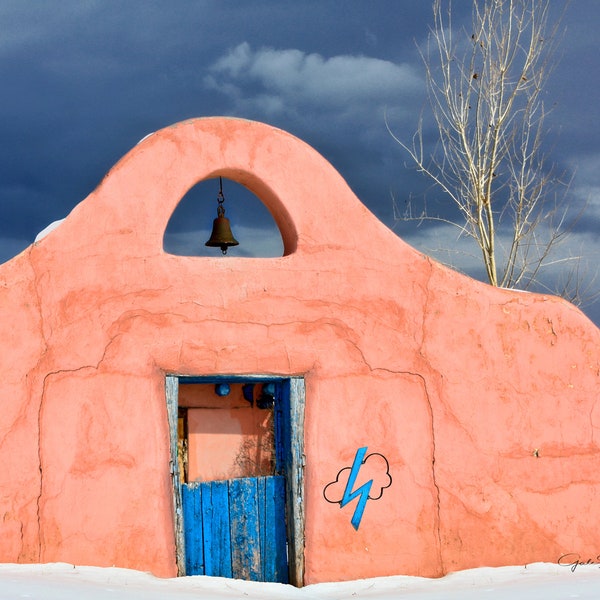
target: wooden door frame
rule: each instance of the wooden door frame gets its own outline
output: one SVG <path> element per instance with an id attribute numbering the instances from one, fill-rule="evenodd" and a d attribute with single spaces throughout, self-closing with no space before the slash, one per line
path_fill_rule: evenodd
<path id="1" fill-rule="evenodd" d="M 230 375 L 208 376 L 185 376 L 168 373 L 165 378 L 165 389 L 170 438 L 170 472 L 173 490 L 173 503 L 177 568 L 179 576 L 185 576 L 185 552 L 184 529 L 181 493 L 181 480 L 177 455 L 178 429 L 178 405 L 179 383 L 261 383 L 278 382 L 282 384 L 283 394 L 289 393 L 286 403 L 287 409 L 285 434 L 288 438 L 285 445 L 284 468 L 286 479 L 286 513 L 288 544 L 288 558 L 289 580 L 292 585 L 302 588 L 304 576 L 305 517 L 304 508 L 304 428 L 305 386 L 303 377 L 294 376 Z"/>

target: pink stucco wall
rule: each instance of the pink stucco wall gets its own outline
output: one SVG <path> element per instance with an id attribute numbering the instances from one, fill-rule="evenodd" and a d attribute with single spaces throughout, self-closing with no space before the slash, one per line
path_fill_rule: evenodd
<path id="1" fill-rule="evenodd" d="M 412 249 L 367 211 L 336 172 L 318 153 L 286 132 L 248 121 L 215 118 L 186 121 L 155 133 L 129 152 L 56 231 L 0 267 L 0 402 L 0 562 L 63 562 L 131 567 L 169 576 L 176 574 L 164 373 L 304 375 L 306 383 L 305 455 L 306 583 L 393 574 L 436 576 L 461 568 L 557 560 L 565 552 L 579 553 L 584 560 L 600 553 L 599 436 L 600 331 L 578 310 L 560 299 L 494 289 L 448 270 Z M 248 187 L 267 205 L 282 232 L 286 255 L 269 259 L 179 257 L 164 253 L 162 243 L 165 226 L 180 199 L 197 181 L 221 174 Z M 326 502 L 322 491 L 364 446 L 388 459 L 393 482 L 378 500 L 368 500 L 358 531 L 349 524 L 354 509 Z"/>

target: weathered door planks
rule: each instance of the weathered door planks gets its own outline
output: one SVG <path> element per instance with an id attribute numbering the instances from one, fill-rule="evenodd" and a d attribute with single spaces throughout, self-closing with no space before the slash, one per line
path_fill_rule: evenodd
<path id="1" fill-rule="evenodd" d="M 186 560 L 186 574 L 191 575 L 205 575 L 237 578 L 256 581 L 273 581 L 287 583 L 288 579 L 286 530 L 285 525 L 285 480 L 283 476 L 261 477 L 183 484 L 183 509 L 184 521 L 195 525 L 185 528 Z"/>
<path id="2" fill-rule="evenodd" d="M 263 556 L 261 552 L 260 535 L 259 525 L 261 520 L 259 516 L 259 505 L 264 514 L 264 492 L 260 502 L 257 493 L 257 478 L 245 479 L 235 479 L 228 482 L 231 501 L 230 510 L 231 554 L 234 567 L 235 577 L 247 580 L 259 581 L 263 580 L 262 562 L 271 558 Z"/>

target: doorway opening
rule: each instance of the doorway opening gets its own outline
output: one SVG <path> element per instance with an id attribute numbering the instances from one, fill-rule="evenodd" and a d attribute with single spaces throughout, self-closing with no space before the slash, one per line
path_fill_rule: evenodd
<path id="1" fill-rule="evenodd" d="M 180 574 L 199 574 L 302 585 L 304 566 L 303 449 L 304 383 L 303 378 L 286 378 L 251 376 L 195 377 L 167 376 L 166 386 L 171 436 L 171 470 L 173 480 L 178 570 Z"/>

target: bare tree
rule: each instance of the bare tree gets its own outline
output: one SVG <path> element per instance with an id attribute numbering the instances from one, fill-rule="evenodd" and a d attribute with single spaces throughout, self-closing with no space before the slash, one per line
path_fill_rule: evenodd
<path id="1" fill-rule="evenodd" d="M 568 257 L 558 258 L 550 254 L 572 229 L 577 217 L 566 202 L 569 182 L 562 179 L 550 163 L 543 140 L 546 130 L 543 90 L 551 69 L 559 36 L 559 21 L 550 22 L 549 13 L 551 0 L 473 0 L 471 29 L 455 31 L 452 21 L 452 3 L 448 0 L 434 0 L 434 22 L 426 47 L 421 52 L 426 75 L 430 104 L 437 129 L 437 143 L 432 151 L 427 151 L 422 118 L 409 146 L 392 133 L 397 142 L 410 154 L 418 170 L 430 178 L 445 194 L 461 215 L 454 219 L 430 215 L 425 211 L 416 215 L 409 211 L 400 216 L 403 220 L 436 220 L 450 223 L 475 240 L 480 250 L 489 283 L 496 286 L 527 288 L 540 282 L 540 270 L 545 265 L 572 260 Z M 557 290 L 573 301 L 573 291 Z"/>

